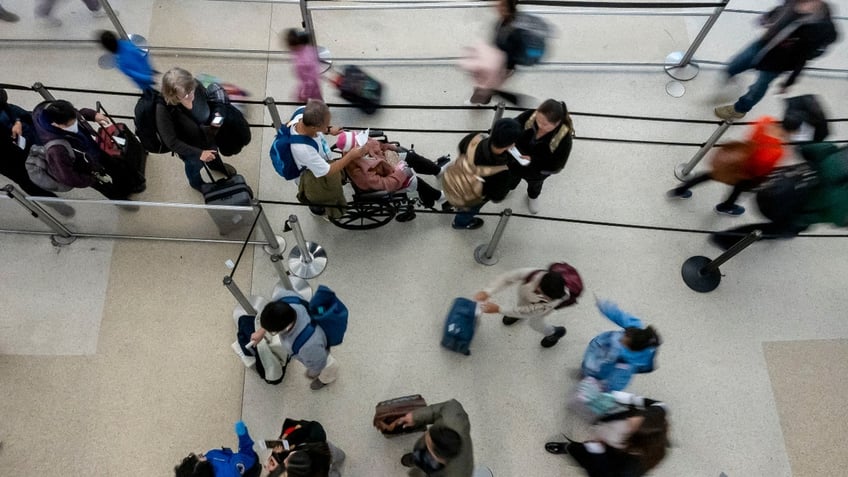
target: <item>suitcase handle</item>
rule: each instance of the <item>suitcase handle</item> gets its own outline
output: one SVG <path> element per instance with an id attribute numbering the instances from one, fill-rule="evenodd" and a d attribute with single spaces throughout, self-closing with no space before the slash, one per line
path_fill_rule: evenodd
<path id="1" fill-rule="evenodd" d="M 203 166 L 210 178 L 213 184 L 217 182 L 212 173 L 206 162 L 201 161 L 203 165 Z M 224 173 L 225 175 L 228 179 L 232 177 L 226 170 L 226 168 L 224 168 Z M 220 159 L 220 156 L 218 152 L 216 152 L 216 158 Z"/>

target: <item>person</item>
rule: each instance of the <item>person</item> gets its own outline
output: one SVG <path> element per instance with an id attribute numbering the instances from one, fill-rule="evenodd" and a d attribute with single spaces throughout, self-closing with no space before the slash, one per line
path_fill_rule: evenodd
<path id="1" fill-rule="evenodd" d="M 502 201 L 515 186 L 516 179 L 509 169 L 509 163 L 516 160 L 508 151 L 513 147 L 522 130 L 521 125 L 513 119 L 503 118 L 496 121 L 489 136 L 481 133 L 472 133 L 464 137 L 459 144 L 459 157 L 447 167 L 442 178 L 442 188 L 450 204 L 459 209 L 451 224 L 454 229 L 477 229 L 483 225 L 483 219 L 475 216 L 489 199 L 496 203 Z"/>
<path id="2" fill-rule="evenodd" d="M 108 167 L 110 159 L 103 153 L 92 136 L 89 124 L 80 125 L 84 121 L 95 121 L 102 125 L 108 124 L 109 120 L 102 114 L 87 108 L 77 111 L 71 103 L 65 100 L 43 101 L 36 106 L 32 114 L 34 127 L 41 145 L 53 140 L 66 140 L 74 152 L 71 154 L 68 148 L 57 143 L 45 151 L 49 174 L 58 182 L 70 187 L 80 188 L 91 187 L 111 200 L 128 200 L 128 196 L 131 192 L 122 184 L 115 183 Z"/>
<path id="3" fill-rule="evenodd" d="M 633 477 L 642 476 L 659 464 L 665 456 L 669 443 L 668 411 L 665 403 L 622 392 L 613 392 L 614 400 L 624 409 L 601 417 L 591 427 L 591 438 L 584 442 L 573 441 L 567 437 L 565 442 L 547 442 L 544 447 L 549 453 L 571 456 L 579 465 L 585 469 L 589 477 Z"/>
<path id="4" fill-rule="evenodd" d="M 527 204 L 530 214 L 539 213 L 539 198 L 545 179 L 563 170 L 571 152 L 574 133 L 574 127 L 565 102 L 547 99 L 535 110 L 525 111 L 514 119 L 525 128 L 516 141 L 516 147 L 524 159 L 531 161 L 526 166 L 514 167 L 514 172 L 527 182 Z"/>
<path id="5" fill-rule="evenodd" d="M 306 376 L 312 380 L 310 386 L 311 390 L 318 390 L 331 383 L 337 379 L 339 365 L 328 349 L 326 335 L 320 326 L 311 325 L 312 320 L 307 310 L 303 305 L 286 303 L 283 298 L 289 296 L 298 297 L 297 293 L 290 291 L 282 291 L 279 299 L 268 304 L 264 307 L 260 315 L 260 326 L 251 336 L 251 341 L 256 343 L 265 338 L 266 333 L 271 334 L 271 346 L 280 346 L 306 367 Z M 295 344 L 303 331 L 313 329 L 311 336 L 299 340 L 305 340 L 295 353 Z"/>
<path id="6" fill-rule="evenodd" d="M 389 192 L 416 191 L 425 207 L 432 208 L 437 204 L 442 205 L 446 200 L 443 193 L 416 176 L 416 173 L 440 176 L 444 168 L 451 160 L 446 157 L 441 157 L 435 162 L 417 154 L 414 150 L 409 150 L 392 143 L 382 143 L 370 138 L 365 144 L 366 155 L 351 162 L 344 168 L 350 180 L 362 191 L 385 191 Z M 356 133 L 346 130 L 338 135 L 335 147 L 344 153 L 356 145 Z"/>
<path id="7" fill-rule="evenodd" d="M 61 20 L 52 15 L 52 11 L 59 0 L 38 0 L 35 10 L 35 15 L 36 19 L 46 26 L 53 27 L 58 27 L 62 25 Z M 100 0 L 82 0 L 91 14 L 95 18 L 101 18 L 106 16 L 105 12 L 101 7 Z"/>
<path id="8" fill-rule="evenodd" d="M 250 436 L 244 422 L 238 421 L 235 425 L 235 432 L 238 437 L 238 451 L 234 452 L 228 448 L 215 449 L 199 454 L 189 453 L 174 469 L 176 477 L 259 477 L 262 468 L 257 455 L 253 448 L 254 442 Z"/>
<path id="9" fill-rule="evenodd" d="M 415 410 L 397 419 L 392 426 L 412 427 L 423 424 L 429 426 L 422 437 L 417 440 L 413 447 L 413 451 L 402 456 L 401 464 L 406 467 L 416 467 L 431 477 L 472 477 L 474 462 L 469 419 L 462 405 L 457 400 L 453 399 L 448 401 L 430 405 Z"/>
<path id="10" fill-rule="evenodd" d="M 667 192 L 667 197 L 675 199 L 687 199 L 692 196 L 691 187 L 710 180 L 715 180 L 733 185 L 730 195 L 714 207 L 717 213 L 735 216 L 744 214 L 745 208 L 735 203 L 741 194 L 760 184 L 773 169 L 784 154 L 783 143 L 788 134 L 775 119 L 769 116 L 764 116 L 755 122 L 747 142 L 735 142 L 726 144 L 714 153 L 711 171 L 692 176 L 677 187 Z"/>
<path id="11" fill-rule="evenodd" d="M 781 124 L 783 128 L 789 134 L 788 141 L 793 142 L 822 142 L 830 134 L 827 116 L 820 100 L 816 95 L 807 94 L 790 98 L 786 98 L 784 114 Z"/>
<path id="12" fill-rule="evenodd" d="M 303 113 L 296 116 L 287 124 L 292 135 L 305 135 L 314 139 L 318 148 L 305 144 L 291 144 L 290 149 L 293 160 L 303 171 L 298 180 L 298 200 L 303 203 L 310 204 L 309 210 L 314 214 L 321 216 L 340 217 L 347 203 L 342 188 L 342 170 L 352 161 L 362 157 L 367 153 L 363 146 L 352 148 L 339 159 L 331 162 L 330 157 L 331 151 L 324 133 L 335 136 L 342 132 L 341 128 L 330 126 L 331 116 L 330 110 L 322 100 L 310 99 L 306 104 Z M 333 205 L 338 207 L 325 207 Z"/>
<path id="13" fill-rule="evenodd" d="M 156 105 L 156 126 L 163 143 L 172 151 L 177 154 L 184 163 L 185 174 L 191 187 L 199 191 L 204 183 L 201 171 L 205 162 L 210 169 L 223 172 L 229 176 L 236 174 L 236 169 L 229 164 L 223 162 L 217 150 L 214 137 L 221 125 L 214 119 L 220 117 L 226 119 L 227 109 L 224 104 L 207 100 L 206 90 L 202 86 L 189 72 L 181 68 L 173 68 L 162 75 L 162 95 L 164 102 Z"/>
<path id="14" fill-rule="evenodd" d="M 728 249 L 745 235 L 755 230 L 763 232 L 762 239 L 793 238 L 816 223 L 829 223 L 839 227 L 848 227 L 848 148 L 839 148 L 833 144 L 825 143 L 806 144 L 800 148 L 801 154 L 814 173 L 814 179 L 810 188 L 800 188 L 790 182 L 788 190 L 779 191 L 773 196 L 771 210 L 766 209 L 761 195 L 766 191 L 762 191 L 757 195 L 761 213 L 771 220 L 767 222 L 751 224 L 712 234 L 709 241 L 724 249 Z"/>
<path id="15" fill-rule="evenodd" d="M 11 12 L 5 9 L 0 4 L 0 21 L 6 21 L 4 22 L 14 23 L 19 21 L 20 17 L 14 13 Z"/>
<path id="16" fill-rule="evenodd" d="M 562 326 L 553 326 L 545 323 L 545 317 L 570 298 L 570 293 L 563 278 L 559 273 L 533 268 L 520 268 L 505 273 L 499 276 L 490 284 L 474 296 L 475 301 L 482 302 L 481 308 L 484 313 L 503 313 L 502 321 L 504 325 L 510 326 L 522 320 L 526 320 L 530 327 L 543 335 L 541 346 L 548 348 L 554 346 L 566 333 L 566 328 Z M 502 306 L 490 301 L 491 296 L 510 285 L 516 285 L 518 290 L 518 299 L 516 305 L 512 307 Z"/>
<path id="17" fill-rule="evenodd" d="M 600 312 L 608 319 L 622 328 L 622 330 L 604 332 L 595 337 L 587 346 L 581 366 L 581 372 L 584 377 L 592 377 L 601 382 L 604 391 L 621 391 L 628 385 L 634 374 L 652 372 L 655 368 L 655 359 L 658 348 L 662 342 L 660 337 L 652 326 L 644 327 L 641 320 L 623 311 L 613 302 L 606 300 L 598 300 L 596 304 Z"/>
<path id="18" fill-rule="evenodd" d="M 494 95 L 498 94 L 508 101 L 517 104 L 519 100 L 518 96 L 498 89 L 508 77 L 514 73 L 516 63 L 515 59 L 518 53 L 517 49 L 521 47 L 520 31 L 511 25 L 516 20 L 518 0 L 499 0 L 496 5 L 499 20 L 495 27 L 494 49 L 488 45 L 478 45 L 471 49 L 469 58 L 463 61 L 463 67 L 475 77 L 475 86 L 472 96 L 466 103 L 472 105 L 488 104 Z"/>
<path id="19" fill-rule="evenodd" d="M 153 75 L 154 71 L 151 66 L 147 54 L 128 40 L 120 39 L 112 31 L 102 31 L 99 36 L 100 41 L 105 49 L 113 54 L 115 58 L 115 62 L 118 69 L 133 81 L 140 89 L 144 90 L 150 88 L 154 85 Z"/>
<path id="20" fill-rule="evenodd" d="M 310 41 L 310 36 L 308 32 L 292 28 L 285 31 L 285 42 L 291 52 L 296 76 L 299 81 L 294 97 L 296 101 L 304 103 L 311 99 L 323 100 L 320 85 L 320 64 L 317 51 Z"/>
<path id="21" fill-rule="evenodd" d="M 326 432 L 321 424 L 316 421 L 287 419 L 283 423 L 279 439 L 288 443 L 288 450 L 282 445 L 275 446 L 265 465 L 269 477 L 275 477 L 287 471 L 286 477 L 341 477 L 343 464 L 346 457 L 345 453 L 327 440 Z M 305 454 L 300 456 L 292 456 L 292 454 L 301 452 Z"/>
<path id="22" fill-rule="evenodd" d="M 808 60 L 815 58 L 823 54 L 827 46 L 836 41 L 838 34 L 832 21 L 829 5 L 822 0 L 785 0 L 783 4 L 775 8 L 761 17 L 760 22 L 766 29 L 765 33 L 731 60 L 726 69 L 728 79 L 750 69 L 756 69 L 758 73 L 757 80 L 749 87 L 748 91 L 733 104 L 715 108 L 715 113 L 720 119 L 733 120 L 744 117 L 765 95 L 770 84 L 784 72 L 791 72 L 789 76 L 780 86 L 781 93 L 785 93 L 795 82 Z"/>

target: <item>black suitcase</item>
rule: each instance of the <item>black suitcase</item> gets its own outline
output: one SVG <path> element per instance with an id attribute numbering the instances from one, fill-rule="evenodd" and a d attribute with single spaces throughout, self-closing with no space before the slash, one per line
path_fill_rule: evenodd
<path id="1" fill-rule="evenodd" d="M 208 166 L 203 165 L 213 182 L 202 184 L 201 189 L 206 205 L 221 206 L 251 206 L 253 195 L 252 189 L 247 185 L 243 175 L 237 174 L 215 181 Z M 248 228 L 252 225 L 255 215 L 252 211 L 209 210 L 210 215 L 218 227 L 221 235 L 226 235 L 243 228 Z"/>
<path id="2" fill-rule="evenodd" d="M 359 107 L 363 112 L 369 115 L 375 113 L 378 108 L 381 104 L 382 92 L 383 87 L 381 83 L 366 73 L 358 67 L 351 65 L 345 67 L 344 71 L 336 81 L 341 97 Z"/>

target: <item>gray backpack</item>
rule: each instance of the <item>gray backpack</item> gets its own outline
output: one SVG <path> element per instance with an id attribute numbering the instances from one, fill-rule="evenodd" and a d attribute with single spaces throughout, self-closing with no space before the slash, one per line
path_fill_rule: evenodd
<path id="1" fill-rule="evenodd" d="M 49 173 L 47 158 L 47 150 L 54 145 L 59 145 L 65 147 L 71 156 L 75 155 L 74 151 L 70 144 L 64 139 L 57 139 L 47 142 L 44 146 L 32 145 L 25 164 L 27 172 L 31 181 L 42 189 L 53 192 L 67 192 L 73 188 L 59 182 Z"/>

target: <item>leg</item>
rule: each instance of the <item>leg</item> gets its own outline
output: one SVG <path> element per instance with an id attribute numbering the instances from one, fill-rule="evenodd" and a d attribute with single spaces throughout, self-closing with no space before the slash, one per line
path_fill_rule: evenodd
<path id="1" fill-rule="evenodd" d="M 728 77 L 732 77 L 754 67 L 753 61 L 756 56 L 760 52 L 761 46 L 759 42 L 754 42 L 743 50 L 732 59 L 729 63 L 726 70 Z"/>
<path id="2" fill-rule="evenodd" d="M 442 197 L 442 192 L 436 189 L 424 181 L 420 178 L 417 179 L 417 191 L 422 202 L 427 208 L 433 208 L 438 200 Z"/>
<path id="3" fill-rule="evenodd" d="M 668 197 L 687 198 L 691 196 L 690 188 L 701 183 L 711 180 L 711 176 L 710 173 L 701 173 L 685 181 L 680 185 L 667 193 Z"/>
<path id="4" fill-rule="evenodd" d="M 531 318 L 528 318 L 525 320 L 532 329 L 540 333 L 545 336 L 549 336 L 555 332 L 555 328 L 553 326 L 546 323 L 544 317 L 535 317 Z"/>
<path id="5" fill-rule="evenodd" d="M 750 189 L 750 183 L 747 181 L 741 181 L 735 185 L 729 195 L 719 206 L 723 206 L 728 207 L 733 206 L 742 193 Z"/>
<path id="6" fill-rule="evenodd" d="M 327 440 L 327 444 L 330 450 L 331 456 L 331 463 L 328 475 L 330 477 L 341 477 L 342 473 L 342 467 L 346 458 L 345 452 Z"/>
<path id="7" fill-rule="evenodd" d="M 758 76 L 756 81 L 750 86 L 748 91 L 734 104 L 734 108 L 737 112 L 746 113 L 752 109 L 754 105 L 758 103 L 765 95 L 771 82 L 775 80 L 781 73 L 780 72 L 758 71 Z"/>
<path id="8" fill-rule="evenodd" d="M 201 175 L 201 170 L 203 169 L 203 165 L 198 156 L 180 156 L 184 163 L 185 174 L 187 178 L 189 185 L 196 190 L 200 191 L 204 181 Z"/>
<path id="9" fill-rule="evenodd" d="M 452 227 L 456 229 L 476 229 L 483 225 L 483 220 L 475 216 L 479 212 L 483 205 L 483 204 L 468 208 L 458 211 L 453 220 Z"/>
<path id="10" fill-rule="evenodd" d="M 326 366 L 321 371 L 317 378 L 318 381 L 325 385 L 333 382 L 337 379 L 339 370 L 339 364 L 335 359 L 332 354 L 328 354 Z"/>
<path id="11" fill-rule="evenodd" d="M 545 179 L 543 178 L 539 180 L 533 179 L 528 179 L 524 178 L 527 183 L 527 194 L 530 199 L 535 199 L 539 197 L 541 193 L 543 185 Z"/>
<path id="12" fill-rule="evenodd" d="M 404 160 L 416 173 L 428 175 L 437 175 L 442 169 L 434 162 L 418 154 L 414 150 L 409 150 Z"/>

